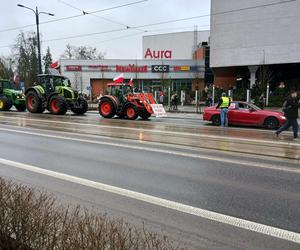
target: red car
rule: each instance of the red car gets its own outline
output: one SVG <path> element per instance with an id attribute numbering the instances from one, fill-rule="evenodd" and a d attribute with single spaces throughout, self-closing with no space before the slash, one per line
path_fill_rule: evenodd
<path id="1" fill-rule="evenodd" d="M 269 129 L 276 129 L 281 126 L 286 122 L 286 118 L 284 116 L 283 112 L 279 112 L 270 110 L 263 110 L 253 104 L 245 102 L 239 101 L 233 101 L 229 107 L 228 116 L 228 121 L 229 125 L 243 125 L 252 126 L 265 127 Z M 216 105 L 211 107 L 204 108 L 203 120 L 207 121 L 211 121 L 213 125 L 220 125 L 220 109 L 216 109 Z"/>

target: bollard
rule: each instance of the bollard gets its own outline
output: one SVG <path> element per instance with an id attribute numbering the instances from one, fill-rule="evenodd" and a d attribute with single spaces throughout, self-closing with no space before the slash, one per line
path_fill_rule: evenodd
<path id="1" fill-rule="evenodd" d="M 199 106 L 198 105 L 198 90 L 196 90 L 195 93 L 195 101 L 196 109 L 196 113 L 198 113 Z"/>
<path id="2" fill-rule="evenodd" d="M 170 111 L 171 109 L 171 89 L 169 86 L 168 91 L 168 105 Z"/>
<path id="3" fill-rule="evenodd" d="M 270 105 L 269 104 L 269 82 L 267 85 L 266 99 L 266 106 Z"/>
<path id="4" fill-rule="evenodd" d="M 250 89 L 247 89 L 247 102 L 250 102 Z"/>
<path id="5" fill-rule="evenodd" d="M 215 101 L 215 87 L 213 84 L 212 98 L 212 104 L 214 107 Z"/>

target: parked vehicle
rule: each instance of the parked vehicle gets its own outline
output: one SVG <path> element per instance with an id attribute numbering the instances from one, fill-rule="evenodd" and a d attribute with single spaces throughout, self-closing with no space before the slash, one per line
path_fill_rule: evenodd
<path id="1" fill-rule="evenodd" d="M 274 111 L 270 110 L 263 110 L 251 103 L 244 102 L 240 101 L 233 101 L 229 107 L 228 116 L 228 125 L 244 125 L 251 126 L 264 127 L 270 129 L 276 129 L 281 126 L 286 122 L 286 118 L 284 116 L 283 112 Z M 220 110 L 216 109 L 216 105 L 211 107 L 204 108 L 203 120 L 212 122 L 213 125 L 220 126 Z"/>
<path id="2" fill-rule="evenodd" d="M 135 93 L 132 88 L 131 84 L 117 83 L 108 83 L 108 94 L 101 97 L 99 101 L 98 109 L 101 116 L 105 118 L 111 118 L 116 115 L 122 118 L 133 120 L 137 119 L 139 115 L 143 119 L 147 119 L 154 113 L 151 105 L 156 103 L 154 98 L 151 93 Z"/>
<path id="3" fill-rule="evenodd" d="M 38 80 L 36 84 L 32 87 L 28 88 L 25 93 L 26 95 L 26 106 L 29 112 L 34 113 L 42 113 L 46 108 L 53 114 L 60 115 L 64 115 L 69 108 L 74 114 L 84 114 L 88 109 L 88 103 L 79 92 L 72 88 L 69 79 L 63 76 L 57 75 L 52 75 L 42 74 L 38 76 Z"/>
<path id="4" fill-rule="evenodd" d="M 25 96 L 22 91 L 17 89 L 13 87 L 11 82 L 8 80 L 4 79 L 0 79 L 0 111 L 6 111 L 10 110 L 12 106 L 16 106 L 14 107 L 19 111 L 25 111 L 26 109 L 25 100 Z"/>

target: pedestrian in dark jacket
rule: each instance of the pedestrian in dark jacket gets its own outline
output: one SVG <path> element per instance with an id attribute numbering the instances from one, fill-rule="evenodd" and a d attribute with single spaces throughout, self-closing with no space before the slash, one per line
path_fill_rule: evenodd
<path id="1" fill-rule="evenodd" d="M 276 131 L 275 133 L 277 136 L 282 132 L 288 129 L 292 126 L 293 130 L 294 139 L 297 139 L 298 137 L 298 133 L 299 127 L 298 122 L 297 120 L 299 116 L 298 111 L 299 106 L 300 108 L 300 104 L 298 96 L 297 91 L 292 91 L 290 95 L 286 100 L 284 103 L 283 107 L 283 111 L 285 116 L 287 120 L 285 124 Z"/>

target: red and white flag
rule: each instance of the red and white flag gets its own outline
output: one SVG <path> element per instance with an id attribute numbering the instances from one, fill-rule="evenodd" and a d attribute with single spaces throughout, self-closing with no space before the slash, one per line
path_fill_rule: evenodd
<path id="1" fill-rule="evenodd" d="M 50 68 L 54 69 L 58 69 L 60 67 L 59 62 L 60 61 L 57 61 L 55 62 L 51 64 L 50 63 Z"/>
<path id="2" fill-rule="evenodd" d="M 129 84 L 132 88 L 133 84 L 133 78 L 131 78 L 129 82 Z"/>
<path id="3" fill-rule="evenodd" d="M 122 72 L 122 74 L 114 78 L 113 81 L 116 83 L 123 83 L 124 79 L 124 75 Z"/>

